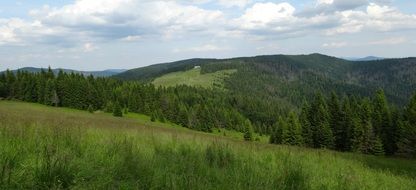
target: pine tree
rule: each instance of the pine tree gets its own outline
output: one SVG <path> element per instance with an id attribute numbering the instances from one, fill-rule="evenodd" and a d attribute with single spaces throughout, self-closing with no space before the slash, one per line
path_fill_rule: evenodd
<path id="1" fill-rule="evenodd" d="M 372 152 L 373 154 L 377 156 L 381 156 L 385 155 L 384 146 L 383 148 L 382 140 L 378 137 L 375 138 L 374 146 Z"/>
<path id="2" fill-rule="evenodd" d="M 364 143 L 365 134 L 363 127 L 359 121 L 359 119 L 357 118 L 353 118 L 353 124 L 352 137 L 351 141 L 352 143 L 352 151 L 361 153 L 365 152 Z"/>
<path id="3" fill-rule="evenodd" d="M 150 120 L 152 121 L 150 122 L 155 122 L 157 117 L 156 113 L 154 112 L 152 112 Z"/>
<path id="4" fill-rule="evenodd" d="M 300 115 L 300 117 L 299 118 L 302 129 L 302 136 L 304 143 L 305 146 L 310 147 L 314 147 L 313 138 L 313 132 L 311 128 L 311 124 L 309 120 L 310 116 L 309 114 L 311 109 L 309 105 L 306 101 L 304 101 Z"/>
<path id="5" fill-rule="evenodd" d="M 315 98 L 315 100 L 313 103 L 309 114 L 310 118 L 309 120 L 311 124 L 311 126 L 313 133 L 314 147 L 319 148 L 332 148 L 333 146 L 334 140 L 332 131 L 329 124 L 329 116 L 327 108 L 327 106 L 323 97 L 322 94 L 318 93 Z"/>
<path id="6" fill-rule="evenodd" d="M 108 101 L 105 106 L 104 110 L 106 111 L 104 112 L 111 113 L 114 111 L 114 103 L 113 105 L 112 101 Z"/>
<path id="7" fill-rule="evenodd" d="M 113 116 L 118 117 L 122 117 L 123 115 L 121 107 L 119 103 L 117 101 L 114 105 Z"/>
<path id="8" fill-rule="evenodd" d="M 283 128 L 282 135 L 282 143 L 285 144 L 292 145 L 296 145 L 301 146 L 303 143 L 302 133 L 302 129 L 297 116 L 294 112 L 290 112 L 287 121 L 287 125 Z"/>
<path id="9" fill-rule="evenodd" d="M 411 157 L 416 158 L 416 93 L 411 100 L 405 111 L 405 119 L 401 119 L 398 121 L 399 125 L 399 140 L 397 144 L 399 154 L 409 157 Z"/>
<path id="10" fill-rule="evenodd" d="M 244 140 L 247 141 L 253 141 L 253 128 L 251 123 L 247 118 L 244 123 Z"/>
<path id="11" fill-rule="evenodd" d="M 89 105 L 88 108 L 88 112 L 93 113 L 94 111 L 94 109 L 92 105 Z"/>
<path id="12" fill-rule="evenodd" d="M 394 153 L 396 149 L 396 143 L 395 141 L 394 143 L 396 130 L 392 127 L 392 123 L 391 114 L 388 104 L 388 103 L 383 90 L 378 90 L 376 94 L 375 98 L 373 102 L 373 125 L 375 128 L 375 132 L 377 136 L 379 136 L 386 151 L 387 152 L 385 153 L 390 155 Z"/>
<path id="13" fill-rule="evenodd" d="M 275 144 L 282 144 L 282 140 L 283 130 L 285 128 L 287 128 L 287 124 L 285 120 L 281 117 L 279 117 L 277 122 L 273 125 L 273 131 L 270 138 L 270 143 Z"/>

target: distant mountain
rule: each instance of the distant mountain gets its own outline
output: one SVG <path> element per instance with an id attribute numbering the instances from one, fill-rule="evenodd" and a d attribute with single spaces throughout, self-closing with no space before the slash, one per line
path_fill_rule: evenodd
<path id="1" fill-rule="evenodd" d="M 100 71 L 80 71 L 76 70 L 66 69 L 56 68 L 58 69 L 52 69 L 52 70 L 56 75 L 61 70 L 66 73 L 76 73 L 86 75 L 92 75 L 98 77 L 107 77 L 115 75 L 123 72 L 127 70 L 123 69 L 111 69 Z M 43 68 L 27 67 L 23 67 L 25 68 L 15 69 L 17 70 L 12 70 L 12 72 L 17 72 L 18 70 L 22 71 L 33 72 L 41 72 L 42 68 L 43 70 L 47 70 L 47 68 Z"/>
<path id="2" fill-rule="evenodd" d="M 350 58 L 352 57 L 346 58 L 342 58 L 350 61 L 368 61 L 381 60 L 385 59 L 385 58 L 373 56 L 366 56 L 368 57 L 358 58 Z"/>
<path id="3" fill-rule="evenodd" d="M 346 94 L 361 96 L 371 96 L 378 88 L 383 88 L 390 101 L 399 105 L 407 103 L 408 99 L 416 90 L 416 58 L 388 59 L 379 59 L 372 61 L 350 61 L 320 54 L 312 54 L 308 55 L 270 55 L 250 57 L 244 57 L 228 59 L 192 59 L 168 63 L 153 65 L 141 68 L 134 69 L 112 76 L 123 80 L 139 80 L 145 82 L 150 82 L 157 78 L 169 73 L 188 70 L 197 66 L 201 66 L 201 73 L 210 73 L 230 69 L 238 70 L 224 81 L 224 87 L 231 93 L 245 97 L 249 96 L 258 98 L 267 99 L 272 104 L 274 102 L 292 107 L 297 107 L 302 104 L 304 98 L 308 98 L 313 97 L 314 93 L 318 91 L 328 94 L 333 91 L 341 95 Z"/>

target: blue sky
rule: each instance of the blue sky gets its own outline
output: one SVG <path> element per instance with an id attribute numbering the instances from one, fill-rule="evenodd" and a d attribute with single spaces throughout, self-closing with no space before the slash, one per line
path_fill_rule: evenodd
<path id="1" fill-rule="evenodd" d="M 415 56 L 414 49 L 416 42 L 416 1 L 398 0 L 236 0 L 72 0 L 26 0 L 16 1 L 2 0 L 0 4 L 0 70 L 17 68 L 29 66 L 40 67 L 66 68 L 82 70 L 99 70 L 113 68 L 134 68 L 162 62 L 198 57 L 221 58 L 267 54 L 307 54 L 316 52 L 341 57 L 360 57 L 370 55 L 385 57 L 404 57 Z"/>

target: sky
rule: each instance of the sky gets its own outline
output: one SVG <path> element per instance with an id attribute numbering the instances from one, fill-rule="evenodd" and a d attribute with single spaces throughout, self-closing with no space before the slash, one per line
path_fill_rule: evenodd
<path id="1" fill-rule="evenodd" d="M 415 57 L 416 33 L 416 1 L 410 0 L 35 0 L 1 0 L 0 5 L 0 70 L 13 69 L 30 66 L 39 67 L 65 68 L 81 70 L 129 69 L 160 63 L 192 58 L 224 58 L 272 54 L 301 54 L 320 53 L 340 57 L 363 57 L 367 56 L 392 57 Z"/>

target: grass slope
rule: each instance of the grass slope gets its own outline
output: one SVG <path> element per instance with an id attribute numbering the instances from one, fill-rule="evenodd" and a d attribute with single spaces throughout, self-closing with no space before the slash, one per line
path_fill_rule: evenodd
<path id="1" fill-rule="evenodd" d="M 63 108 L 53 108 L 34 104 L 0 101 L 0 189 L 59 189 L 63 188 L 76 189 L 413 189 L 416 185 L 416 161 L 376 157 L 349 153 L 340 153 L 324 150 L 314 150 L 284 146 L 278 146 L 261 143 L 248 143 L 238 140 L 200 133 L 175 127 L 159 126 L 168 124 L 154 123 L 148 125 L 145 116 L 138 115 L 127 118 L 116 118 L 106 114 L 90 114 L 86 112 Z"/>
<path id="2" fill-rule="evenodd" d="M 235 69 L 229 70 L 224 70 L 218 71 L 213 73 L 201 74 L 201 68 L 195 68 L 190 70 L 170 73 L 157 78 L 152 82 L 156 86 L 163 86 L 167 87 L 179 85 L 198 86 L 206 88 L 213 88 L 215 84 L 215 86 L 223 88 L 223 82 L 224 78 L 237 71 Z"/>

